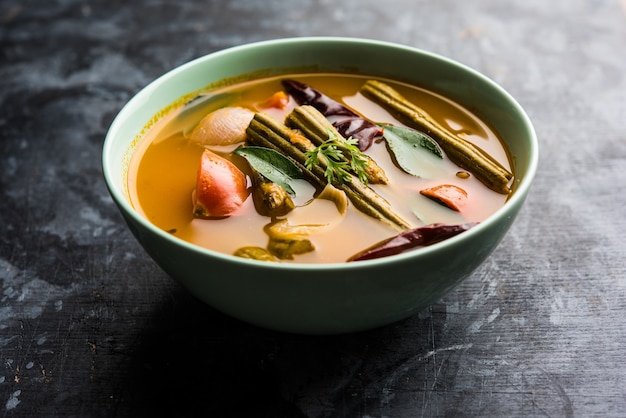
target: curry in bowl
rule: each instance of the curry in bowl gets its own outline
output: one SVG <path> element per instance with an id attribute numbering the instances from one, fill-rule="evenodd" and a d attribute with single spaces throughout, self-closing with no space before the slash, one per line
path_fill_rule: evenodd
<path id="1" fill-rule="evenodd" d="M 472 112 L 447 98 L 423 88 L 391 80 L 341 73 L 297 73 L 235 83 L 185 96 L 148 127 L 134 150 L 128 171 L 128 189 L 132 206 L 153 224 L 176 237 L 205 248 L 227 254 L 277 263 L 342 263 L 389 256 L 435 243 L 466 231 L 496 212 L 508 199 L 514 175 L 509 153 L 498 133 Z"/>

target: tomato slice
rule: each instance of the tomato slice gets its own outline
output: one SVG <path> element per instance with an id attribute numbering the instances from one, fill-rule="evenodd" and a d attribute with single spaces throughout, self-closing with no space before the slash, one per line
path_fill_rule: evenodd
<path id="1" fill-rule="evenodd" d="M 264 102 L 261 105 L 261 107 L 266 108 L 270 108 L 285 109 L 289 103 L 289 96 L 283 91 L 278 91 L 271 96 Z"/>
<path id="2" fill-rule="evenodd" d="M 228 160 L 206 149 L 202 155 L 198 172 L 196 186 L 193 195 L 193 213 L 195 217 L 204 218 L 216 218 L 229 216 L 239 208 L 245 201 L 249 194 L 246 175 Z"/>
<path id="3" fill-rule="evenodd" d="M 421 190 L 419 193 L 455 211 L 460 212 L 461 208 L 465 203 L 467 199 L 467 192 L 463 189 L 457 186 L 449 184 L 445 184 Z"/>

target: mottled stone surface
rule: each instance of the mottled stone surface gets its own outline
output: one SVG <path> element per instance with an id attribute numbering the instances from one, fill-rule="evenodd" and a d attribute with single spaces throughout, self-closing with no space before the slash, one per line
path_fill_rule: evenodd
<path id="1" fill-rule="evenodd" d="M 626 416 L 626 180 L 626 6 L 624 1 L 570 0 L 479 1 L 362 0 L 228 1 L 30 1 L 2 0 L 0 12 L 0 416 L 132 416 L 161 413 L 179 415 L 295 417 L 520 416 Z M 134 92 L 165 71 L 214 50 L 256 40 L 305 35 L 336 35 L 372 38 L 415 46 L 451 57 L 481 71 L 505 87 L 526 108 L 534 123 L 542 146 L 539 171 L 527 204 L 499 248 L 470 279 L 420 315 L 378 330 L 345 336 L 309 337 L 277 334 L 237 322 L 197 302 L 162 272 L 133 240 L 107 193 L 101 174 L 100 151 L 110 121 Z"/>

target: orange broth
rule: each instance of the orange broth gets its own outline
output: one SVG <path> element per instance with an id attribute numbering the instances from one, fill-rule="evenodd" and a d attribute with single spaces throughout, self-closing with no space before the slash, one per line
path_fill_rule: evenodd
<path id="1" fill-rule="evenodd" d="M 149 129 L 133 153 L 128 172 L 129 195 L 132 205 L 153 224 L 181 239 L 209 249 L 229 254 L 244 246 L 267 247 L 268 238 L 262 228 L 272 220 L 256 213 L 251 195 L 237 212 L 228 218 L 216 220 L 194 219 L 192 212 L 192 193 L 203 148 L 187 139 L 185 135 L 209 112 L 225 105 L 247 107 L 254 111 L 264 111 L 280 120 L 289 111 L 262 108 L 261 104 L 282 88 L 280 80 L 287 78 L 301 81 L 355 110 L 363 116 L 375 122 L 401 124 L 379 106 L 360 95 L 358 91 L 367 78 L 361 76 L 338 74 L 298 74 L 248 82 L 209 92 L 213 94 L 226 93 L 212 103 L 196 100 L 169 113 Z M 395 165 L 385 145 L 376 142 L 366 151 L 384 170 L 390 181 L 388 185 L 369 185 L 390 202 L 395 211 L 414 227 L 432 223 L 452 224 L 482 221 L 503 205 L 508 196 L 491 191 L 473 176 L 465 179 L 456 175 L 461 169 L 444 157 L 445 173 L 437 178 L 420 178 L 407 174 Z M 316 199 L 317 203 L 298 207 L 286 216 L 291 224 L 331 222 L 331 226 L 310 236 L 316 250 L 282 262 L 315 263 L 329 263 L 342 262 L 361 250 L 398 233 L 390 227 L 356 210 L 351 204 L 346 215 L 339 219 L 334 204 Z M 424 109 L 441 124 L 484 150 L 506 168 L 511 169 L 507 152 L 497 135 L 482 121 L 467 110 L 445 98 L 420 88 L 387 80 L 383 80 Z M 468 201 L 461 212 L 455 212 L 419 194 L 419 190 L 442 184 L 454 184 L 468 192 Z M 244 172 L 250 173 L 246 160 L 230 154 L 234 147 L 211 150 L 230 159 Z M 293 200 L 300 206 L 312 196 L 305 196 Z"/>

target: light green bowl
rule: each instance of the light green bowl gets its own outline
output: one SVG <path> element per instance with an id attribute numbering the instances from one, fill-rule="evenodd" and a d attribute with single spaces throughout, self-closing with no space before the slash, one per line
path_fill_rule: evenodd
<path id="1" fill-rule="evenodd" d="M 474 70 L 446 58 L 410 47 L 370 40 L 322 37 L 274 40 L 235 47 L 207 55 L 176 68 L 145 87 L 122 109 L 110 127 L 103 147 L 103 171 L 108 188 L 131 230 L 146 251 L 168 274 L 200 299 L 216 309 L 247 322 L 275 330 L 311 334 L 337 334 L 374 328 L 409 317 L 438 300 L 471 274 L 495 248 L 508 230 L 524 201 L 536 171 L 538 156 L 538 145 L 532 124 L 520 105 L 499 86 Z M 382 259 L 351 263 L 318 265 L 265 263 L 222 254 L 187 243 L 154 226 L 133 209 L 127 197 L 126 172 L 130 152 L 145 125 L 158 113 L 181 97 L 227 78 L 275 75 L 294 71 L 359 73 L 404 81 L 438 92 L 463 105 L 489 123 L 505 140 L 512 156 L 516 178 L 514 192 L 503 208 L 469 231 L 429 247 Z"/>

